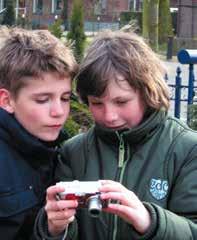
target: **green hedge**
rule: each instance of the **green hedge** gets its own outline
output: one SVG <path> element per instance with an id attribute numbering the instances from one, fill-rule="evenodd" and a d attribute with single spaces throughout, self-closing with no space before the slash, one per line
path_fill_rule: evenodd
<path id="1" fill-rule="evenodd" d="M 81 103 L 78 100 L 74 99 L 76 100 L 71 100 L 71 112 L 69 117 L 65 124 L 65 128 L 69 135 L 72 136 L 73 136 L 77 134 L 82 131 L 84 131 L 91 127 L 93 123 L 93 121 L 90 113 L 87 106 L 86 105 Z"/>
<path id="2" fill-rule="evenodd" d="M 189 125 L 193 130 L 197 130 L 197 104 L 193 104 L 195 105 L 191 105 L 189 109 L 189 118 L 190 120 Z"/>

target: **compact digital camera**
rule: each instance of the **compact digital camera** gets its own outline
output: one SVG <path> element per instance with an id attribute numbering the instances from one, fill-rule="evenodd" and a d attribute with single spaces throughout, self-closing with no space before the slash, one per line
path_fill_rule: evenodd
<path id="1" fill-rule="evenodd" d="M 102 208 L 106 208 L 108 204 L 108 200 L 102 200 L 100 197 L 99 186 L 100 188 L 101 184 L 99 181 L 89 181 L 83 182 L 75 180 L 76 181 L 68 182 L 59 182 L 55 185 L 60 186 L 64 188 L 64 192 L 62 192 L 58 193 L 58 198 L 62 200 L 77 200 L 78 202 L 78 208 L 87 208 L 90 215 L 90 216 L 94 217 L 98 217 L 102 209 Z"/>

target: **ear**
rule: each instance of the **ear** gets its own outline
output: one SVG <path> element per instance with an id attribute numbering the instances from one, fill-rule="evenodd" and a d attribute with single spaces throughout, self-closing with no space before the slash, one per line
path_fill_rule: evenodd
<path id="1" fill-rule="evenodd" d="M 15 112 L 14 111 L 12 104 L 12 99 L 11 94 L 7 89 L 1 88 L 0 89 L 0 107 L 7 111 L 7 112 L 11 113 Z"/>

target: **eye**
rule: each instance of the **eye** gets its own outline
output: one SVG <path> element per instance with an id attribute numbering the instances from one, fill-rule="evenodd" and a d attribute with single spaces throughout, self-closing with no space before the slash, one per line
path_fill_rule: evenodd
<path id="1" fill-rule="evenodd" d="M 61 100 L 63 102 L 70 102 L 70 97 L 66 96 L 68 97 L 62 97 Z"/>
<path id="2" fill-rule="evenodd" d="M 100 102 L 91 102 L 91 105 L 97 106 L 101 106 L 103 104 Z"/>
<path id="3" fill-rule="evenodd" d="M 120 105 L 124 105 L 128 103 L 128 100 L 119 100 L 115 102 L 117 103 L 115 104 Z"/>
<path id="4" fill-rule="evenodd" d="M 48 102 L 49 99 L 47 98 L 43 98 L 45 99 L 35 99 L 35 102 L 39 104 L 43 104 L 47 102 Z"/>

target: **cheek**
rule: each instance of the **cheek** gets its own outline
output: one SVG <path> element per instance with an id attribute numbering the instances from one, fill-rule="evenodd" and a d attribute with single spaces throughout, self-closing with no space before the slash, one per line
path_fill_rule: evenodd
<path id="1" fill-rule="evenodd" d="M 25 114 L 22 114 L 24 118 L 24 120 L 34 123 L 38 123 L 41 122 L 43 118 L 46 114 L 44 110 L 45 109 L 40 109 L 32 107 L 32 108 L 27 109 L 24 113 Z"/>
<path id="2" fill-rule="evenodd" d="M 100 120 L 101 118 L 102 115 L 103 117 L 102 111 L 93 107 L 89 107 L 89 109 L 92 115 L 95 120 Z"/>
<path id="3" fill-rule="evenodd" d="M 132 111 L 132 112 L 130 116 L 131 116 L 130 119 L 134 127 L 135 126 L 136 126 L 141 123 L 142 120 L 144 115 L 144 106 L 142 105 L 136 105 L 135 109 L 134 107 Z"/>
<path id="4" fill-rule="evenodd" d="M 142 119 L 144 114 L 144 107 L 140 102 L 136 101 L 134 103 L 133 101 L 131 105 L 131 103 L 127 105 L 126 106 L 121 108 L 119 113 L 119 117 L 123 118 L 125 120 L 129 123 L 129 122 L 136 125 L 140 122 L 141 122 Z"/>
<path id="5" fill-rule="evenodd" d="M 24 120 L 27 124 L 31 124 L 31 123 L 35 125 L 39 124 L 42 120 L 42 115 L 37 113 L 37 112 L 34 111 L 34 114 L 30 113 L 31 112 L 26 113 L 23 117 L 23 122 Z"/>
<path id="6" fill-rule="evenodd" d="M 68 107 L 67 105 L 64 109 L 64 116 L 65 120 L 69 117 L 70 111 L 70 104 Z"/>

